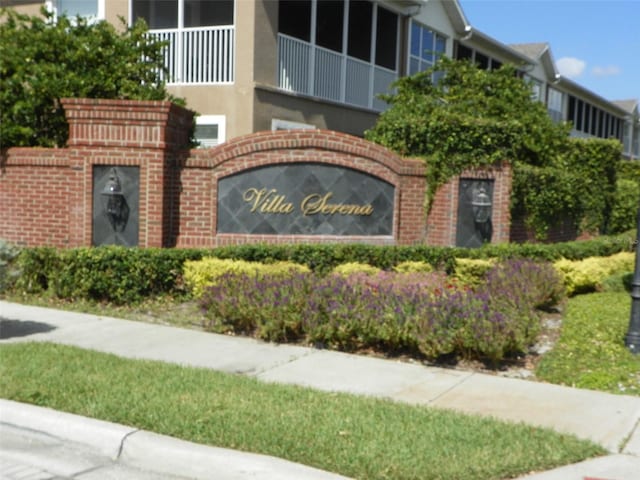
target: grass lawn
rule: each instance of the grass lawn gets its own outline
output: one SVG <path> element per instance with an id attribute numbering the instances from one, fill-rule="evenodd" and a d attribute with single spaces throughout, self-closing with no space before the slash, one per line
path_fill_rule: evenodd
<path id="1" fill-rule="evenodd" d="M 605 453 L 599 446 L 573 437 L 534 427 L 512 424 L 445 411 L 344 394 L 332 394 L 299 387 L 265 384 L 249 378 L 155 362 L 123 359 L 116 356 L 54 344 L 21 343 L 0 345 L 0 397 L 125 424 L 201 443 L 273 455 L 360 479 L 503 479 L 574 462 Z"/>
<path id="2" fill-rule="evenodd" d="M 564 319 L 561 334 L 552 351 L 544 355 L 537 368 L 536 375 L 539 379 L 553 383 L 568 385 L 577 387 L 631 395 L 640 395 L 640 356 L 631 354 L 624 344 L 624 338 L 629 326 L 631 299 L 628 292 L 610 292 L 580 295 L 570 299 Z"/>

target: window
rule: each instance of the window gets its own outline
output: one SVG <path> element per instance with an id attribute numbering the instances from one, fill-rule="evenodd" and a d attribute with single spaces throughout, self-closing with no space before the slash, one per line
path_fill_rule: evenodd
<path id="1" fill-rule="evenodd" d="M 489 68 L 489 57 L 476 51 L 475 54 L 475 62 L 478 67 L 484 70 L 488 70 Z"/>
<path id="2" fill-rule="evenodd" d="M 604 112 L 600 109 L 598 113 L 599 114 L 598 125 L 598 129 L 597 136 L 601 138 L 604 138 Z"/>
<path id="3" fill-rule="evenodd" d="M 391 83 L 397 79 L 400 32 L 400 16 L 390 8 L 382 7 L 378 1 L 362 0 L 337 1 L 331 0 L 278 0 L 278 86 L 283 89 L 328 100 L 380 110 L 386 108 L 386 103 L 376 98 L 377 94 L 387 92 Z"/>
<path id="4" fill-rule="evenodd" d="M 547 97 L 547 107 L 549 114 L 553 121 L 560 122 L 564 119 L 563 112 L 563 93 L 553 88 L 548 88 Z M 575 99 L 570 96 L 569 111 L 569 120 L 574 122 L 575 112 Z"/>
<path id="5" fill-rule="evenodd" d="M 409 74 L 411 75 L 430 68 L 434 64 L 438 57 L 444 54 L 446 49 L 446 38 L 443 36 L 416 22 L 412 22 L 411 29 Z"/>
<path id="6" fill-rule="evenodd" d="M 344 18 L 343 9 L 343 1 L 323 1 L 318 3 L 317 7 L 316 36 L 316 45 L 338 52 L 342 52 L 343 36 L 343 22 Z"/>
<path id="7" fill-rule="evenodd" d="M 397 66 L 397 47 L 398 25 L 398 15 L 379 6 L 377 12 L 376 43 L 375 64 L 391 70 L 396 70 Z"/>
<path id="8" fill-rule="evenodd" d="M 278 119 L 272 119 L 271 128 L 272 131 L 284 130 L 305 129 L 317 129 L 314 125 L 297 122 Z"/>
<path id="9" fill-rule="evenodd" d="M 199 148 L 210 148 L 225 142 L 226 131 L 226 117 L 223 115 L 203 115 L 196 118 L 195 138 L 200 144 Z"/>
<path id="10" fill-rule="evenodd" d="M 132 17 L 134 21 L 140 18 L 145 20 L 150 29 L 164 29 L 209 26 L 232 25 L 234 21 L 234 0 L 218 0 L 214 1 L 200 0 L 132 0 Z"/>
<path id="11" fill-rule="evenodd" d="M 371 59 L 371 39 L 373 11 L 373 4 L 367 1 L 353 1 L 349 3 L 349 20 L 348 43 L 347 54 L 352 57 L 369 62 Z"/>
<path id="12" fill-rule="evenodd" d="M 280 0 L 278 12 L 278 29 L 280 33 L 309 42 L 311 29 L 311 0 Z"/>
<path id="13" fill-rule="evenodd" d="M 530 76 L 525 74 L 523 78 L 524 78 L 525 82 L 530 86 L 532 94 L 532 99 L 538 101 L 542 101 L 542 82 Z"/>
<path id="14" fill-rule="evenodd" d="M 576 130 L 581 131 L 582 131 L 583 125 L 583 113 L 584 105 L 583 101 L 579 100 L 576 100 L 577 104 L 576 115 L 575 124 L 574 126 Z"/>
<path id="15" fill-rule="evenodd" d="M 84 17 L 90 20 L 99 20 L 105 18 L 105 7 L 104 0 L 53 0 L 45 3 L 49 11 L 53 12 L 55 16 L 61 16 L 63 15 L 71 18 L 78 16 Z"/>
<path id="16" fill-rule="evenodd" d="M 132 5 L 133 22 L 140 18 L 144 19 L 150 29 L 161 29 L 176 28 L 178 25 L 178 2 L 175 0 L 160 0 L 156 1 L 148 0 L 133 0 Z"/>
<path id="17" fill-rule="evenodd" d="M 473 58 L 473 51 L 472 49 L 458 43 L 456 46 L 456 59 L 462 60 L 466 59 L 468 60 L 472 60 Z"/>

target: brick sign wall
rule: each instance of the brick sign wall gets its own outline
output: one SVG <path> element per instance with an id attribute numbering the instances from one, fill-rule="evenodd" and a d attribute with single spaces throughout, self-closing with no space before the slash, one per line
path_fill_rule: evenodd
<path id="1" fill-rule="evenodd" d="M 93 245 L 94 219 L 100 215 L 94 184 L 95 167 L 135 167 L 139 191 L 136 199 L 137 245 L 148 247 L 212 247 L 239 243 L 342 242 L 364 242 L 378 244 L 415 244 L 454 245 L 456 236 L 458 178 L 441 188 L 428 221 L 424 214 L 425 181 L 422 161 L 402 158 L 379 146 L 346 134 L 317 130 L 261 132 L 232 140 L 213 149 L 185 149 L 192 113 L 167 102 L 68 99 L 63 101 L 71 131 L 66 149 L 12 148 L 2 152 L 0 170 L 0 238 L 26 246 L 44 245 L 69 247 Z M 465 173 L 468 178 L 487 178 L 493 181 L 493 242 L 509 241 L 509 218 L 510 168 Z"/>

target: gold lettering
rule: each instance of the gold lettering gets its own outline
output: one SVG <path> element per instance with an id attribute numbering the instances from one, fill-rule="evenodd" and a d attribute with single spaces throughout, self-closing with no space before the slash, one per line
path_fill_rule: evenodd
<path id="1" fill-rule="evenodd" d="M 333 215 L 337 213 L 343 215 L 348 215 L 367 216 L 372 214 L 374 209 L 370 204 L 363 205 L 345 204 L 332 204 L 328 202 L 334 193 L 328 192 L 323 196 L 316 194 L 311 194 L 304 198 L 301 203 L 301 210 L 305 216 L 317 214 Z"/>
<path id="2" fill-rule="evenodd" d="M 291 202 L 286 202 L 286 197 L 283 195 L 278 195 L 276 189 L 272 189 L 268 191 L 264 188 L 259 190 L 255 188 L 248 188 L 243 194 L 243 200 L 251 205 L 251 213 L 258 211 L 262 213 L 289 214 L 293 212 L 294 208 Z"/>

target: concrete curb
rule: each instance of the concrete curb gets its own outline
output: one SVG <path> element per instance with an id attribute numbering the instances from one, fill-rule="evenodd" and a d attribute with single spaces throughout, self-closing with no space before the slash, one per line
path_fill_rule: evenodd
<path id="1" fill-rule="evenodd" d="M 312 480 L 346 480 L 346 477 L 274 457 L 222 448 L 206 446 L 117 424 L 8 400 L 0 399 L 0 422 L 19 428 L 45 434 L 71 442 L 86 445 L 117 462 L 128 466 L 194 480 L 209 480 L 214 472 L 217 480 L 243 480 L 256 478 L 274 480 L 297 480 L 301 478 Z"/>

